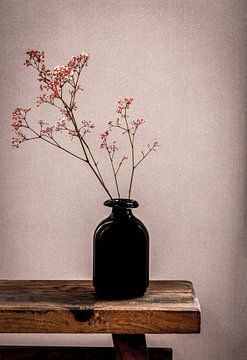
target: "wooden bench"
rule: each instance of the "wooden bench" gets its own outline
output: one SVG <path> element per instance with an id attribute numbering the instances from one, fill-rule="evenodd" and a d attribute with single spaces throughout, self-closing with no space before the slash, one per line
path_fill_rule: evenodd
<path id="1" fill-rule="evenodd" d="M 145 334 L 190 333 L 200 333 L 200 306 L 194 292 L 192 283 L 187 281 L 151 281 L 147 293 L 142 297 L 134 299 L 109 301 L 98 298 L 95 293 L 91 281 L 73 280 L 1 280 L 0 285 L 0 333 L 112 333 L 114 348 L 56 347 L 18 347 L 0 346 L 0 360 L 21 360 L 42 359 L 51 360 L 86 359 L 102 360 L 106 359 L 129 360 L 172 360 L 172 349 L 156 348 L 147 349 Z"/>

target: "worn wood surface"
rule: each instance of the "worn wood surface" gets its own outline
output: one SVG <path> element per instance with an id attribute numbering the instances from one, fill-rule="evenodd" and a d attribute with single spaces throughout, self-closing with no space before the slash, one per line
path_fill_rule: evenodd
<path id="1" fill-rule="evenodd" d="M 200 308 L 191 283 L 187 281 L 151 281 L 147 293 L 142 297 L 134 299 L 109 301 L 100 299 L 96 296 L 91 281 L 73 280 L 18 280 L 14 281 L 2 280 L 0 284 L 0 332 L 5 333 L 105 333 L 121 334 L 170 333 L 198 333 L 200 329 Z"/>
<path id="2" fill-rule="evenodd" d="M 129 334 L 127 335 L 123 334 L 114 334 L 112 335 L 113 339 L 113 342 L 115 350 L 116 360 L 149 360 L 148 349 L 147 350 L 145 335 L 143 334 L 135 334 L 137 335 Z"/>
<path id="3" fill-rule="evenodd" d="M 101 347 L 82 347 L 30 347 L 10 347 L 6 346 L 4 347 L 0 347 L 0 360 L 116 360 L 115 353 L 113 348 Z M 172 360 L 172 350 L 168 348 L 152 348 L 148 349 L 149 360 Z"/>

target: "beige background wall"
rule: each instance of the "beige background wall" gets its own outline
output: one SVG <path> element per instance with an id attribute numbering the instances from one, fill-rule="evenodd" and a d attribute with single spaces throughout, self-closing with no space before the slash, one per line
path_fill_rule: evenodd
<path id="1" fill-rule="evenodd" d="M 163 146 L 137 172 L 133 195 L 142 205 L 134 212 L 148 227 L 151 237 L 151 279 L 187 279 L 193 281 L 202 306 L 202 331 L 200 335 L 151 335 L 147 337 L 149 345 L 174 347 L 174 360 L 239 360 L 247 358 L 246 337 L 247 328 L 246 299 L 246 258 L 247 254 L 246 227 L 246 33 L 247 2 L 239 0 L 206 0 L 98 1 L 60 0 L 54 1 L 18 0 L 0 0 L 1 64 L 1 225 L 0 277 L 6 279 L 84 279 L 92 277 L 92 233 L 98 222 L 109 213 L 102 203 L 107 198 L 90 172 L 77 160 L 37 142 L 25 144 L 17 151 L 11 149 L 11 112 L 18 106 L 35 107 L 35 98 L 38 94 L 35 73 L 23 66 L 26 50 L 31 47 L 44 50 L 50 67 L 65 64 L 70 57 L 84 50 L 91 54 L 90 63 L 83 76 L 84 91 L 79 103 L 81 117 L 94 121 L 97 127 L 91 141 L 97 150 L 98 133 L 105 128 L 106 123 L 114 118 L 117 100 L 125 96 L 134 98 L 133 113 L 146 119 L 145 129 L 140 134 L 140 142 L 144 143 L 157 136 Z M 107 335 L 84 336 L 40 335 L 1 335 L 0 344 L 88 344 L 109 345 L 112 339 Z M 33 122 L 42 119 L 57 120 L 44 104 L 43 109 L 33 111 Z M 123 173 L 122 183 L 128 179 Z M 106 166 L 102 156 L 101 165 Z"/>

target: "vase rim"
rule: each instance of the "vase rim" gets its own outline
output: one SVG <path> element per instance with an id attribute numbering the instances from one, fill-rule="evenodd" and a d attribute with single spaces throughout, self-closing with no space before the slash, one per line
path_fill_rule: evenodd
<path id="1" fill-rule="evenodd" d="M 114 199 L 110 199 L 105 201 L 104 204 L 106 206 L 116 208 L 137 208 L 139 205 L 137 201 L 133 199 L 123 198 L 116 198 Z"/>

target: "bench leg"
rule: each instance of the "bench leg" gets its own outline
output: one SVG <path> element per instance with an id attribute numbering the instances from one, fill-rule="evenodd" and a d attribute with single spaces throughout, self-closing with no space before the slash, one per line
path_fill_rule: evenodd
<path id="1" fill-rule="evenodd" d="M 116 360 L 147 360 L 149 359 L 145 336 L 144 334 L 135 334 L 131 335 L 119 334 L 112 334 L 113 342 L 116 356 Z"/>

